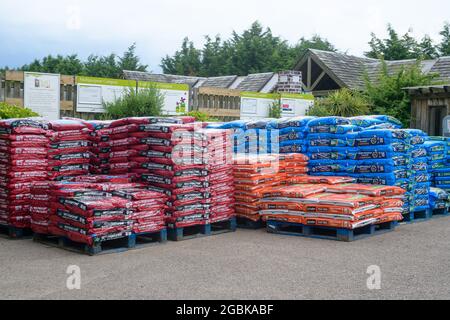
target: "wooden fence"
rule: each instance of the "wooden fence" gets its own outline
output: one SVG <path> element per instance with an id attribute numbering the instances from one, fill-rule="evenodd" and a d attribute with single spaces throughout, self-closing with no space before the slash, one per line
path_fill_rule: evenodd
<path id="1" fill-rule="evenodd" d="M 201 87 L 203 88 L 195 88 L 190 90 L 190 110 L 205 112 L 212 117 L 225 121 L 240 119 L 240 112 L 241 102 L 239 90 L 235 90 Z M 92 113 L 80 113 L 76 112 L 77 98 L 77 85 L 75 76 L 61 75 L 60 94 L 61 117 L 74 117 L 86 119 L 96 119 L 100 114 Z M 0 77 L 0 101 L 4 101 L 8 103 L 20 106 L 24 106 L 24 72 L 18 71 L 7 71 L 3 79 Z"/>

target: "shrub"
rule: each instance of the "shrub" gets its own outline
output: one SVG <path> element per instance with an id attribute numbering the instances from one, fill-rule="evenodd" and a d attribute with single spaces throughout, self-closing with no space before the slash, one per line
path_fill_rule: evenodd
<path id="1" fill-rule="evenodd" d="M 280 100 L 274 100 L 269 110 L 269 118 L 280 119 L 282 115 L 281 102 Z"/>
<path id="2" fill-rule="evenodd" d="M 8 104 L 3 102 L 0 102 L 0 119 L 5 119 L 24 118 L 33 117 L 37 117 L 40 115 L 27 108 L 17 106 Z"/>
<path id="3" fill-rule="evenodd" d="M 129 117 L 159 116 L 160 116 L 164 105 L 164 96 L 160 91 L 160 90 L 154 87 L 150 87 L 137 91 L 133 88 L 129 88 L 125 90 L 125 94 L 114 102 L 110 103 L 104 103 L 104 107 L 106 111 L 103 117 L 105 119 L 117 119 Z"/>
<path id="4" fill-rule="evenodd" d="M 366 97 L 361 93 L 344 88 L 340 90 L 331 93 L 328 97 L 316 99 L 314 106 L 308 111 L 308 115 L 321 117 L 328 116 L 336 116 L 349 117 L 361 115 L 367 115 L 370 111 L 369 103 Z"/>
<path id="5" fill-rule="evenodd" d="M 208 114 L 200 111 L 191 111 L 185 114 L 185 116 L 188 116 L 193 117 L 199 122 L 216 122 L 219 120 L 209 116 Z"/>

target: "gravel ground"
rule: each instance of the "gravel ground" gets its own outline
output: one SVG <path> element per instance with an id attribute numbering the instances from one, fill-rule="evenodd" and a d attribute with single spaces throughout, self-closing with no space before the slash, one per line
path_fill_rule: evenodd
<path id="1" fill-rule="evenodd" d="M 450 299 L 450 218 L 441 218 L 422 223 L 401 226 L 394 232 L 349 243 L 268 234 L 264 231 L 238 230 L 238 232 L 133 250 L 121 253 L 90 257 L 47 246 L 27 240 L 9 240 L 0 238 L 0 299 L 191 299 L 195 300 L 216 299 Z M 68 275 L 66 271 L 69 265 L 79 266 L 81 271 L 81 290 L 68 290 L 66 284 Z M 381 267 L 381 290 L 369 290 L 367 286 L 368 267 L 374 265 Z"/>

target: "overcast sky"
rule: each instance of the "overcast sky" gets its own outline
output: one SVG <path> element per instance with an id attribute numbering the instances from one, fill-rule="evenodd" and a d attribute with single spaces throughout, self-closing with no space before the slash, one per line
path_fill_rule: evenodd
<path id="1" fill-rule="evenodd" d="M 361 56 L 367 49 L 371 31 L 384 37 L 386 26 L 389 22 L 402 34 L 412 27 L 414 36 L 421 37 L 426 34 L 437 40 L 445 20 L 450 22 L 450 0 L 346 0 L 342 1 L 328 0 L 278 0 L 274 1 L 254 0 L 227 0 L 223 1 L 205 0 L 119 0 L 0 0 L 0 65 L 16 67 L 49 54 L 65 54 L 78 53 L 83 60 L 91 53 L 101 54 L 122 53 L 131 43 L 136 42 L 138 55 L 155 72 L 161 72 L 159 65 L 162 57 L 177 50 L 186 35 L 199 46 L 203 43 L 203 36 L 221 34 L 226 39 L 234 29 L 239 32 L 249 27 L 253 21 L 258 20 L 265 26 L 270 26 L 274 34 L 282 37 L 293 43 L 303 36 L 307 37 L 318 34 L 329 39 L 339 50 Z"/>

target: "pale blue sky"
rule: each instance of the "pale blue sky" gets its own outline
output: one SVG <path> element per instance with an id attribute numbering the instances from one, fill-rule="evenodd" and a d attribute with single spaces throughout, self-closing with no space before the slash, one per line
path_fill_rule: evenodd
<path id="1" fill-rule="evenodd" d="M 0 0 L 0 65 L 19 66 L 29 62 L 36 57 L 40 58 L 48 54 L 63 54 L 78 53 L 83 59 L 91 53 L 104 54 L 112 52 L 121 53 L 133 42 L 137 43 L 139 54 L 143 62 L 149 65 L 151 70 L 159 72 L 160 58 L 177 50 L 184 36 L 189 36 L 199 47 L 203 42 L 204 35 L 220 34 L 224 37 L 229 36 L 233 30 L 241 31 L 257 20 L 272 28 L 274 34 L 279 35 L 293 43 L 303 36 L 308 37 L 317 33 L 327 38 L 341 50 L 360 56 L 367 50 L 371 31 L 384 36 L 386 27 L 389 22 L 400 32 L 404 33 L 411 27 L 416 37 L 422 37 L 425 33 L 438 40 L 444 21 L 450 21 L 450 0 L 429 0 L 425 2 L 416 0 L 348 0 L 344 1 L 324 0 L 307 1 L 301 0 L 279 0 L 275 1 L 251 0 L 229 0 L 225 1 L 203 0 L 127 0 Z"/>

